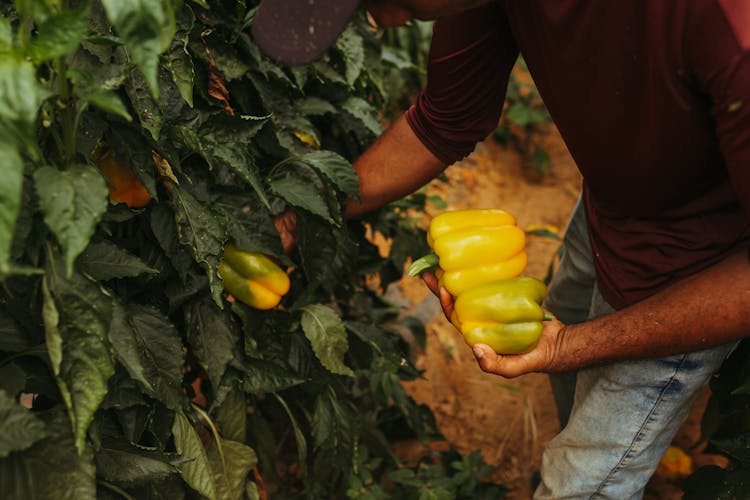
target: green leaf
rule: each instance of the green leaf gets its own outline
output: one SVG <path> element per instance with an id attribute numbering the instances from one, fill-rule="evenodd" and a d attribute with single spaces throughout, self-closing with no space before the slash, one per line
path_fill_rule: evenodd
<path id="1" fill-rule="evenodd" d="M 331 308 L 321 304 L 313 304 L 303 308 L 301 322 L 304 333 L 311 343 L 316 355 L 324 367 L 333 373 L 341 375 L 354 376 L 353 371 L 344 364 L 343 358 L 348 350 L 348 339 L 344 325 L 339 316 Z"/>
<path id="2" fill-rule="evenodd" d="M 60 259 L 50 256 L 47 263 L 45 282 L 48 291 L 45 298 L 45 309 L 51 310 L 53 305 L 57 314 L 45 314 L 45 328 L 48 338 L 60 338 L 61 344 L 52 365 L 59 363 L 56 370 L 58 385 L 68 408 L 78 451 L 82 453 L 85 446 L 86 433 L 96 410 L 108 391 L 107 382 L 114 373 L 114 362 L 110 355 L 110 347 L 107 338 L 113 311 L 113 300 L 95 283 L 76 273 L 67 278 L 61 272 Z M 54 357 L 51 349 L 50 356 Z"/>
<path id="3" fill-rule="evenodd" d="M 295 110 L 299 113 L 306 116 L 322 116 L 326 114 L 334 114 L 338 111 L 335 106 L 329 102 L 319 97 L 310 96 L 295 102 Z"/>
<path id="4" fill-rule="evenodd" d="M 240 500 L 244 499 L 245 486 L 248 474 L 257 463 L 257 458 L 253 449 L 246 445 L 232 440 L 217 438 L 208 449 L 208 459 L 212 469 L 216 488 L 217 498 L 224 500 Z M 220 442 L 223 456 L 220 456 L 218 446 Z"/>
<path id="5" fill-rule="evenodd" d="M 170 456 L 154 450 L 150 450 L 124 443 L 107 443 L 96 452 L 95 461 L 97 472 L 104 480 L 119 484 L 134 485 L 152 482 L 158 482 L 179 473 L 177 466 L 184 462 L 174 455 Z"/>
<path id="6" fill-rule="evenodd" d="M 234 172 L 252 188 L 266 207 L 270 207 L 270 203 L 264 190 L 262 180 L 258 169 L 253 158 L 248 151 L 247 146 L 239 143 L 227 142 L 218 142 L 214 144 L 207 144 L 205 148 L 207 159 L 211 164 L 220 162 Z"/>
<path id="7" fill-rule="evenodd" d="M 32 412 L 18 404 L 11 396 L 0 390 L 0 457 L 6 457 L 12 452 L 26 449 L 45 437 L 45 424 L 35 416 Z"/>
<path id="8" fill-rule="evenodd" d="M 0 135 L 0 155 L 3 159 L 3 179 L 0 183 L 0 276 L 8 272 L 11 261 L 11 254 L 16 223 L 21 205 L 24 165 L 16 146 L 5 138 Z"/>
<path id="9" fill-rule="evenodd" d="M 133 304 L 115 307 L 114 315 L 109 335 L 115 355 L 127 370 L 131 377 L 141 383 L 147 394 L 159 400 L 170 409 L 177 409 L 183 398 L 181 387 L 183 359 L 181 339 L 175 327 L 159 312 L 149 307 Z"/>
<path id="10" fill-rule="evenodd" d="M 157 274 L 159 271 L 150 267 L 139 258 L 108 240 L 102 240 L 89 245 L 77 260 L 77 266 L 81 271 L 99 281 L 139 276 L 143 274 Z"/>
<path id="11" fill-rule="evenodd" d="M 352 86 L 359 77 L 363 69 L 365 57 L 363 41 L 361 36 L 354 25 L 350 24 L 347 28 L 338 38 L 335 45 L 336 49 L 340 51 L 344 57 L 345 65 L 345 78 L 349 86 Z"/>
<path id="12" fill-rule="evenodd" d="M 10 144 L 19 143 L 23 145 L 23 149 L 35 158 L 39 156 L 36 140 L 36 119 L 38 110 L 44 100 L 48 97 L 51 93 L 36 80 L 36 68 L 30 62 L 20 61 L 10 55 L 0 54 L 0 143 L 6 143 Z"/>
<path id="13" fill-rule="evenodd" d="M 374 136 L 379 136 L 383 130 L 382 124 L 380 123 L 372 105 L 360 97 L 352 96 L 341 104 L 341 108 L 363 124 Z"/>
<path id="14" fill-rule="evenodd" d="M 350 162 L 333 151 L 323 150 L 308 152 L 299 158 L 300 161 L 310 166 L 330 179 L 341 191 L 354 198 L 359 199 L 360 194 L 358 177 Z"/>
<path id="15" fill-rule="evenodd" d="M 165 54 L 163 63 L 165 67 L 169 72 L 173 81 L 182 97 L 189 106 L 193 108 L 193 94 L 195 74 L 193 61 L 187 49 L 189 38 L 189 34 L 195 22 L 195 18 L 190 8 L 183 8 L 178 12 L 177 32 L 173 40 L 169 51 Z"/>
<path id="16" fill-rule="evenodd" d="M 184 308 L 187 339 L 192 349 L 193 354 L 197 357 L 213 384 L 218 385 L 226 369 L 227 364 L 233 359 L 233 349 L 238 339 L 229 324 L 229 316 L 212 302 L 205 299 L 196 301 Z"/>
<path id="17" fill-rule="evenodd" d="M 191 460 L 178 466 L 181 475 L 190 487 L 210 499 L 216 499 L 217 488 L 209 461 L 199 436 L 187 417 L 181 410 L 176 413 L 172 429 L 174 437 L 174 441 L 177 452 L 184 457 Z"/>
<path id="18" fill-rule="evenodd" d="M 87 165 L 74 165 L 64 171 L 48 166 L 41 167 L 34 174 L 34 180 L 45 222 L 56 236 L 64 250 L 66 267 L 68 274 L 72 273 L 74 260 L 86 248 L 98 222 L 107 209 L 108 193 L 104 179 L 96 169 Z"/>
<path id="19" fill-rule="evenodd" d="M 306 380 L 287 368 L 265 360 L 251 359 L 243 369 L 244 374 L 243 381 L 243 388 L 246 393 L 255 394 L 272 393 L 281 391 L 300 384 L 304 383 Z"/>
<path id="20" fill-rule="evenodd" d="M 319 180 L 315 176 L 300 169 L 284 169 L 284 170 L 272 176 L 269 180 L 270 190 L 292 205 L 307 210 L 312 213 L 321 217 L 330 223 L 335 225 L 335 222 L 331 215 L 329 208 L 321 196 L 320 191 L 322 187 Z"/>
<path id="21" fill-rule="evenodd" d="M 245 442 L 247 433 L 247 403 L 244 392 L 233 388 L 228 394 L 219 408 L 216 413 L 216 420 L 219 425 L 223 437 L 230 440 L 241 442 Z"/>
<path id="22" fill-rule="evenodd" d="M 158 0 L 101 0 L 109 19 L 133 60 L 143 74 L 153 95 L 158 96 L 159 92 L 158 88 L 157 77 L 160 53 L 168 49 L 176 30 L 176 25 L 174 14 L 171 9 L 171 3 Z"/>
<path id="23" fill-rule="evenodd" d="M 104 111 L 121 117 L 128 121 L 132 121 L 132 117 L 127 108 L 118 94 L 112 91 L 106 90 L 102 90 L 87 94 L 81 97 L 84 101 L 99 108 Z"/>
<path id="24" fill-rule="evenodd" d="M 126 80 L 124 87 L 133 108 L 137 110 L 137 116 L 141 124 L 150 134 L 155 141 L 158 141 L 161 135 L 162 127 L 165 121 L 163 104 L 154 94 L 143 75 L 137 71 L 131 71 L 131 77 Z"/>
<path id="25" fill-rule="evenodd" d="M 64 56 L 74 51 L 86 35 L 88 24 L 88 12 L 81 10 L 64 10 L 49 17 L 43 22 L 38 27 L 36 36 L 31 40 L 29 47 L 29 54 L 36 65 L 45 61 Z"/>
<path id="26" fill-rule="evenodd" d="M 217 305 L 222 306 L 222 297 L 223 285 L 218 273 L 219 259 L 222 253 L 223 245 L 227 238 L 226 224 L 211 210 L 197 201 L 188 191 L 179 186 L 175 186 L 172 190 L 175 215 L 180 243 L 190 249 L 196 262 L 206 271 L 209 281 L 212 297 Z"/>
<path id="27" fill-rule="evenodd" d="M 4 500 L 55 499 L 96 499 L 95 471 L 91 449 L 87 448 L 77 454 L 67 419 L 63 412 L 53 411 L 52 415 L 45 416 L 47 438 L 40 440 L 30 448 L 22 452 L 14 452 L 5 458 L 0 458 L 0 481 Z"/>
<path id="28" fill-rule="evenodd" d="M 150 267 L 139 258 L 131 254 L 119 246 L 107 240 L 91 243 L 78 258 L 77 265 L 81 271 L 99 281 L 105 281 L 120 278 L 134 277 L 144 274 L 157 274 L 158 271 Z"/>

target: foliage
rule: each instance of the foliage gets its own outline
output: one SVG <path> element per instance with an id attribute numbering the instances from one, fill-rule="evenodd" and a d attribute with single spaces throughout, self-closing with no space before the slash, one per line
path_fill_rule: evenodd
<path id="1" fill-rule="evenodd" d="M 399 278 L 407 257 L 425 252 L 424 236 L 406 214 L 426 201 L 420 195 L 372 215 L 368 222 L 395 243 L 386 259 L 364 237 L 363 224 L 343 221 L 341 201 L 359 191 L 351 163 L 382 130 L 378 109 L 400 98 L 386 93 L 383 79 L 402 63 L 397 48 L 383 50 L 364 15 L 359 15 L 324 59 L 306 67 L 282 67 L 261 55 L 249 35 L 255 4 L 244 1 L 19 0 L 0 3 L 0 155 L 3 159 L 0 200 L 0 483 L 4 498 L 257 498 L 266 497 L 457 498 L 498 490 L 479 481 L 488 473 L 478 456 L 450 456 L 430 466 L 408 466 L 390 452 L 389 439 L 439 440 L 430 411 L 411 400 L 399 383 L 420 376 L 397 329 L 420 326 L 397 313 L 367 281 L 376 274 L 382 287 Z M 291 289 L 277 310 L 257 311 L 226 297 L 216 269 L 227 241 L 241 249 L 269 254 L 290 269 Z M 131 206 L 111 198 L 113 180 L 96 160 L 102 156 L 130 169 L 135 177 L 125 184 L 148 193 Z M 298 214 L 298 246 L 293 255 L 285 256 L 272 218 L 290 208 Z"/>
<path id="2" fill-rule="evenodd" d="M 523 59 L 519 59 L 510 76 L 506 96 L 504 111 L 497 129 L 494 134 L 494 138 L 504 144 L 513 144 L 523 156 L 525 161 L 533 167 L 537 174 L 542 175 L 550 168 L 550 159 L 546 150 L 538 144 L 538 138 L 546 133 L 546 125 L 551 124 L 551 119 L 534 84 L 529 75 Z"/>
<path id="3" fill-rule="evenodd" d="M 702 433 L 710 442 L 709 451 L 725 454 L 730 460 L 729 466 L 725 469 L 715 466 L 704 466 L 692 474 L 684 483 L 685 499 L 699 499 L 712 498 L 719 499 L 748 498 L 750 494 L 750 410 L 750 343 L 745 339 L 725 362 L 720 371 L 711 382 L 712 395 L 702 421 Z"/>

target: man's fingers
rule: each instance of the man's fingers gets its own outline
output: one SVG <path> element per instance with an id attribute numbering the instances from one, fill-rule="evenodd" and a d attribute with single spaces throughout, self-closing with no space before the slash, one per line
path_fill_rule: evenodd
<path id="1" fill-rule="evenodd" d="M 519 355 L 497 355 L 492 348 L 484 344 L 475 344 L 472 349 L 474 354 L 481 369 L 486 372 L 502 376 L 508 378 L 514 378 L 528 372 L 526 364 Z"/>
<path id="2" fill-rule="evenodd" d="M 452 316 L 454 307 L 454 298 L 446 288 L 442 287 L 440 289 L 439 298 L 444 312 L 447 317 L 450 321 Z"/>
<path id="3" fill-rule="evenodd" d="M 433 273 L 429 272 L 422 272 L 421 276 L 424 282 L 431 292 L 440 298 L 439 286 L 437 277 Z"/>

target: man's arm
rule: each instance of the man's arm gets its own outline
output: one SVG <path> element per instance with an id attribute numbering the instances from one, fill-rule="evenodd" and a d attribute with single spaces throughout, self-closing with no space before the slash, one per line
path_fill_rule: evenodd
<path id="1" fill-rule="evenodd" d="M 486 346 L 475 347 L 474 352 L 482 369 L 508 378 L 531 372 L 561 372 L 612 361 L 660 357 L 700 350 L 739 340 L 750 334 L 750 249 L 743 249 L 704 271 L 681 281 L 647 299 L 616 312 L 580 324 L 564 326 L 558 321 L 546 322 L 538 347 L 528 354 L 499 356 Z"/>
<path id="2" fill-rule="evenodd" d="M 410 194 L 441 173 L 445 168 L 445 164 L 429 151 L 415 134 L 403 114 L 353 165 L 360 181 L 360 200 L 348 199 L 345 209 L 345 217 L 349 219 L 356 218 L 370 211 Z M 274 218 L 274 222 L 279 233 L 284 249 L 288 254 L 296 247 L 296 213 L 290 209 Z"/>
<path id="3" fill-rule="evenodd" d="M 441 173 L 446 166 L 428 150 L 415 134 L 403 115 L 353 164 L 360 181 L 360 201 L 352 199 L 348 200 L 345 212 L 346 218 L 355 218 L 395 200 L 399 199 L 413 192 Z"/>

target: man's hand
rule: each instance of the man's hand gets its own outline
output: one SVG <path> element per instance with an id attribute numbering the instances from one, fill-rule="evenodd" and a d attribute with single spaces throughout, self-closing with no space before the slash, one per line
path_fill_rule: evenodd
<path id="1" fill-rule="evenodd" d="M 544 322 L 544 327 L 538 344 L 533 350 L 525 354 L 509 355 L 497 355 L 492 348 L 483 344 L 474 344 L 473 351 L 480 367 L 483 371 L 509 378 L 513 378 L 527 373 L 545 371 L 553 371 L 553 364 L 557 351 L 562 343 L 564 325 L 556 319 Z M 421 275 L 426 285 L 439 299 L 446 318 L 450 321 L 453 311 L 455 299 L 444 287 L 440 287 L 434 273 L 426 272 Z"/>
<path id="2" fill-rule="evenodd" d="M 543 322 L 543 330 L 538 343 L 534 349 L 524 354 L 498 355 L 489 346 L 482 344 L 475 344 L 472 348 L 481 370 L 508 378 L 513 378 L 527 373 L 556 371 L 553 366 L 564 337 L 564 325 L 556 319 Z"/>

